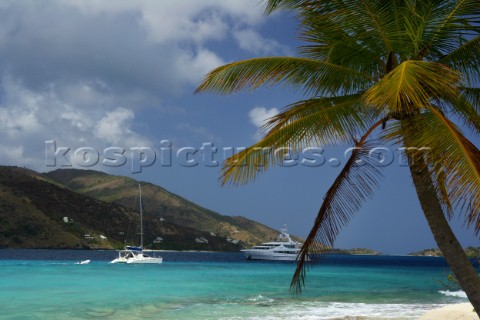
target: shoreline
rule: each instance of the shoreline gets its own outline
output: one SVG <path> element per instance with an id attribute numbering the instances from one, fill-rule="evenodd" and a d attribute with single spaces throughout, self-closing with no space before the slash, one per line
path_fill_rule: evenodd
<path id="1" fill-rule="evenodd" d="M 89 248 L 0 248 L 0 250 L 53 250 L 58 251 L 62 250 L 83 251 L 116 251 L 125 250 L 123 249 L 101 248 L 95 248 L 93 249 Z M 215 253 L 227 253 L 231 252 L 233 253 L 242 252 L 240 251 L 224 251 L 202 250 L 173 250 L 163 249 L 159 250 L 155 249 L 149 250 L 151 249 L 144 249 L 144 251 L 151 252 L 199 252 L 210 253 L 208 252 Z"/>
<path id="2" fill-rule="evenodd" d="M 447 320 L 477 320 L 479 319 L 477 315 L 473 310 L 473 306 L 468 302 L 466 303 L 449 304 L 443 307 L 431 310 L 426 312 L 425 314 L 418 318 L 418 320 L 440 320 L 438 319 Z"/>
<path id="3" fill-rule="evenodd" d="M 116 251 L 123 250 L 125 249 L 103 248 L 49 248 L 45 247 L 37 248 L 18 248 L 4 247 L 0 247 L 0 250 L 57 250 L 88 251 Z M 443 258 L 443 256 L 422 256 L 418 255 L 398 254 L 388 254 L 384 253 L 380 254 L 374 254 L 362 253 L 358 254 L 352 253 L 328 253 L 323 255 L 335 255 L 358 256 L 378 256 L 401 257 L 414 257 L 437 258 Z M 188 252 L 221 253 L 236 253 L 241 252 L 240 250 L 236 251 L 227 251 L 205 250 L 181 250 L 159 249 L 144 249 L 145 251 L 156 252 Z"/>

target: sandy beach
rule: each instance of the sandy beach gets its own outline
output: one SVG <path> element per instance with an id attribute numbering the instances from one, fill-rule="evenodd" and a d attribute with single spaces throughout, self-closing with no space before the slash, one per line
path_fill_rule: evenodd
<path id="1" fill-rule="evenodd" d="M 438 319 L 445 320 L 480 320 L 474 311 L 473 313 L 473 306 L 469 303 L 462 303 L 460 304 L 456 304 L 450 305 L 437 309 L 429 311 L 418 319 L 421 320 L 440 320 Z"/>

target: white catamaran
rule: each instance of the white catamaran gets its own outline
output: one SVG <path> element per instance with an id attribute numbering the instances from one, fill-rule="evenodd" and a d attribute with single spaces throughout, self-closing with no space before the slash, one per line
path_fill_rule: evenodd
<path id="1" fill-rule="evenodd" d="M 124 250 L 118 250 L 118 257 L 110 262 L 112 263 L 140 264 L 159 264 L 163 262 L 163 258 L 156 256 L 152 257 L 145 253 L 147 251 L 143 249 L 143 213 L 142 196 L 141 187 L 139 183 L 139 189 L 140 211 L 140 231 L 141 243 L 139 247 L 135 246 L 126 246 Z"/>

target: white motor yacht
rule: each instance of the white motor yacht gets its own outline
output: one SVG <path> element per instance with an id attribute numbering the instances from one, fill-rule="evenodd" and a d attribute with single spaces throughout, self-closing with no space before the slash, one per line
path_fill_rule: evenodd
<path id="1" fill-rule="evenodd" d="M 245 249 L 241 250 L 244 254 L 247 259 L 258 260 L 286 261 L 295 261 L 297 256 L 300 251 L 302 244 L 298 242 L 292 240 L 287 230 L 286 225 L 283 226 L 285 227 L 281 229 L 281 232 L 275 241 L 267 242 L 261 244 L 253 247 L 249 249 Z"/>

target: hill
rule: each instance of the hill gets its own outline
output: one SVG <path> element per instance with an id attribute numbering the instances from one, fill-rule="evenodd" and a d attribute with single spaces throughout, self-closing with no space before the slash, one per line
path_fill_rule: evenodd
<path id="1" fill-rule="evenodd" d="M 142 196 L 145 212 L 177 225 L 195 229 L 224 238 L 228 238 L 234 242 L 238 242 L 243 246 L 250 246 L 273 239 L 278 235 L 278 231 L 259 223 L 241 216 L 226 216 L 204 208 L 184 198 L 170 192 L 159 186 L 141 181 L 142 189 Z M 101 172 L 89 170 L 61 169 L 44 174 L 46 178 L 66 186 L 72 190 L 105 202 L 115 203 L 131 209 L 138 210 L 138 181 L 127 177 L 111 175 Z"/>
<path id="2" fill-rule="evenodd" d="M 138 244 L 139 215 L 138 211 L 116 203 L 102 201 L 76 192 L 51 179 L 47 176 L 30 170 L 14 167 L 0 167 L 0 247 L 5 248 L 98 248 L 111 249 L 123 247 L 124 243 Z M 179 225 L 169 221 L 162 221 L 159 216 L 148 213 L 145 217 L 145 243 L 156 249 L 224 250 L 235 251 L 241 249 L 241 244 L 228 241 L 223 237 L 211 234 L 207 232 Z M 153 243 L 159 236 L 164 240 L 158 243 Z"/>
<path id="3" fill-rule="evenodd" d="M 45 174 L 22 168 L 0 166 L 0 248 L 95 248 L 116 249 L 123 247 L 125 243 L 132 244 L 139 244 L 138 181 L 126 177 L 114 176 L 99 172 L 86 170 L 59 170 Z M 147 183 L 142 183 L 142 190 L 145 207 L 144 226 L 146 247 L 155 249 L 192 250 L 208 250 L 237 251 L 243 247 L 272 239 L 278 235 L 277 231 L 247 218 L 224 216 L 201 207 L 160 187 Z"/>
<path id="4" fill-rule="evenodd" d="M 121 228 L 127 225 L 130 219 L 134 214 L 132 210 L 98 201 L 78 194 L 49 182 L 38 173 L 28 170 L 12 167 L 0 167 L 0 246 L 12 248 L 92 248 L 99 247 L 110 248 L 121 242 L 118 237 L 111 237 L 106 243 L 100 243 L 94 239 L 85 239 L 85 235 L 100 233 L 114 234 L 102 226 L 106 219 L 116 217 L 105 226 L 109 228 Z M 64 223 L 64 217 L 68 217 L 70 223 Z"/>

